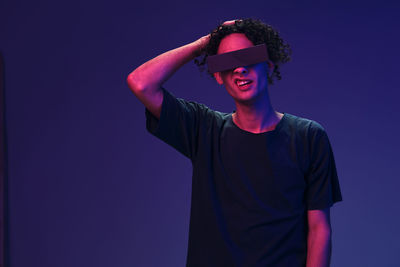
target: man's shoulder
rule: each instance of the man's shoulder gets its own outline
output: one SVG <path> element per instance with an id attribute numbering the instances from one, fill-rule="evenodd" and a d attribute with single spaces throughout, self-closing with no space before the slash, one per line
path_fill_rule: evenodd
<path id="1" fill-rule="evenodd" d="M 221 112 L 209 107 L 208 105 L 197 101 L 191 100 L 187 98 L 176 97 L 173 93 L 168 90 L 167 90 L 164 88 L 162 88 L 163 92 L 164 90 L 165 98 L 170 101 L 173 100 L 177 101 L 187 106 L 188 105 L 192 106 L 197 109 L 206 111 L 214 114 L 218 116 L 224 116 L 228 114 L 228 113 Z"/>
<path id="2" fill-rule="evenodd" d="M 325 128 L 318 122 L 312 119 L 307 118 L 287 113 L 285 113 L 285 115 L 287 119 L 287 123 L 289 127 L 293 130 L 302 132 L 307 133 L 323 133 L 325 132 Z"/>

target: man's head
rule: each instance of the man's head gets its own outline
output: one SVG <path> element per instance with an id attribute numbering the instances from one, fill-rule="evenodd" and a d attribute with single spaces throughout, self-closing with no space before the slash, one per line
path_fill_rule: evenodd
<path id="1" fill-rule="evenodd" d="M 270 67 L 267 69 L 268 81 L 272 85 L 274 78 L 280 80 L 281 76 L 279 70 L 280 64 L 284 63 L 290 60 L 290 55 L 291 51 L 289 45 L 279 36 L 278 32 L 268 25 L 259 20 L 249 18 L 247 19 L 243 19 L 232 21 L 227 24 L 221 24 L 210 33 L 210 39 L 208 44 L 204 50 L 204 57 L 201 62 L 199 61 L 195 61 L 198 66 L 206 65 L 207 57 L 214 55 L 241 49 L 234 43 L 238 40 L 231 40 L 230 35 L 240 35 L 249 41 L 248 45 L 242 46 L 242 48 L 246 48 L 262 44 L 266 44 L 268 52 L 269 59 L 268 63 Z M 216 75 L 210 72 L 208 73 L 215 77 Z M 225 47 L 221 48 L 221 43 Z"/>
<path id="2" fill-rule="evenodd" d="M 274 65 L 271 61 L 266 61 L 244 66 L 240 66 L 225 70 L 213 73 L 216 80 L 219 84 L 224 85 L 228 93 L 238 102 L 250 104 L 254 103 L 254 100 L 258 99 L 264 95 L 265 96 L 268 83 L 268 76 L 267 74 L 272 72 Z M 217 51 L 217 55 L 230 55 L 226 53 L 232 53 L 236 51 L 244 51 L 253 48 L 254 44 L 242 33 L 232 33 L 223 38 L 220 43 Z"/>

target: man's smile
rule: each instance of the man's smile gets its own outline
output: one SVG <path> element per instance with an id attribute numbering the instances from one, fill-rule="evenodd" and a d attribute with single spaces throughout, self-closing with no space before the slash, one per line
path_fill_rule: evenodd
<path id="1" fill-rule="evenodd" d="M 236 85 L 237 85 L 240 90 L 241 88 L 241 90 L 249 88 L 253 81 L 249 79 L 236 78 L 235 81 L 234 79 Z"/>

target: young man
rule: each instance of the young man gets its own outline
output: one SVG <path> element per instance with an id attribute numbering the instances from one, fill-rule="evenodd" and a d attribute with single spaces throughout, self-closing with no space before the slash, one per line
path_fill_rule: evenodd
<path id="1" fill-rule="evenodd" d="M 279 65 L 289 60 L 290 49 L 272 27 L 254 19 L 244 19 L 224 22 L 208 35 L 186 45 L 164 53 L 138 67 L 127 78 L 128 86 L 145 106 L 146 126 L 148 131 L 190 158 L 193 166 L 192 195 L 187 266 L 282 266 L 286 267 L 305 266 L 329 266 L 331 250 L 331 232 L 329 208 L 336 202 L 342 200 L 333 154 L 326 132 L 318 123 L 286 113 L 276 112 L 269 101 L 268 86 L 276 78 L 280 79 Z M 236 112 L 224 113 L 212 110 L 205 105 L 176 98 L 161 86 L 178 69 L 201 54 L 205 55 L 202 62 L 196 61 L 200 65 L 204 65 L 207 58 L 209 70 L 219 84 L 224 86 L 235 102 Z"/>

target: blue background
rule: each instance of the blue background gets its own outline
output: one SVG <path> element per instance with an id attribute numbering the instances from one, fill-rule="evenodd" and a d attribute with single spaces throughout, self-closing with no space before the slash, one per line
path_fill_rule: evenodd
<path id="1" fill-rule="evenodd" d="M 399 5 L 391 2 L 343 1 L 220 1 L 175 2 L 171 1 L 51 1 L 5 0 L 0 3 L 0 48 L 5 60 L 5 86 L 8 151 L 9 260 L 12 267 L 39 266 L 43 267 L 58 266 L 184 266 L 186 260 L 191 188 L 191 165 L 189 160 L 145 131 L 144 107 L 126 86 L 126 77 L 136 67 L 161 53 L 196 40 L 225 20 L 248 17 L 259 18 L 275 26 L 292 46 L 294 59 L 282 67 L 283 79 L 269 88 L 274 109 L 319 121 L 327 130 L 335 156 L 344 201 L 335 204 L 331 210 L 333 233 L 332 266 L 400 266 L 399 253 L 400 220 L 398 204 L 399 172 L 399 67 Z M 200 73 L 193 62 L 189 62 L 165 83 L 165 88 L 178 97 L 203 103 L 214 109 L 230 113 L 235 107 L 227 92 L 205 73 Z"/>

